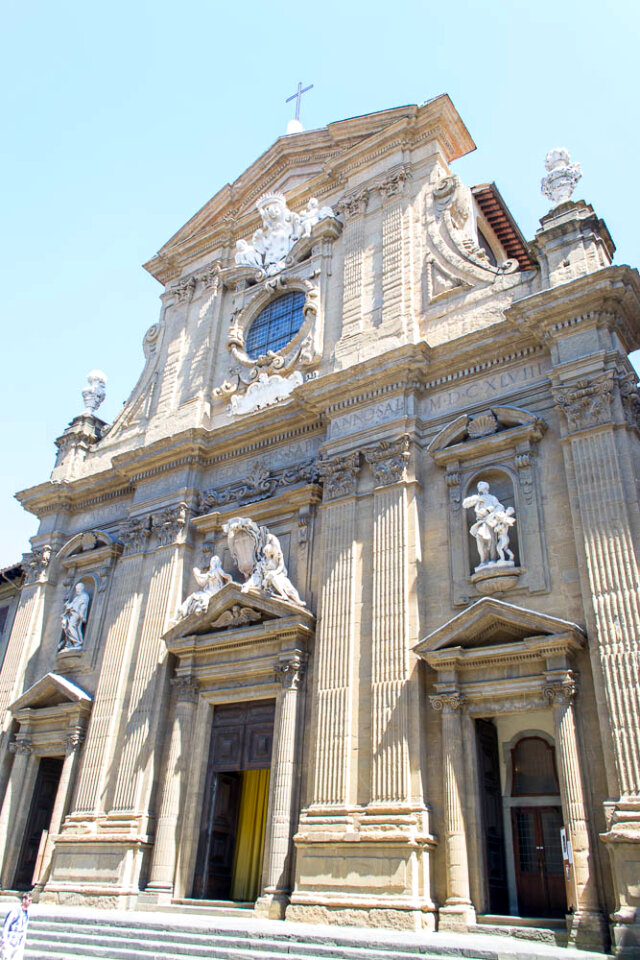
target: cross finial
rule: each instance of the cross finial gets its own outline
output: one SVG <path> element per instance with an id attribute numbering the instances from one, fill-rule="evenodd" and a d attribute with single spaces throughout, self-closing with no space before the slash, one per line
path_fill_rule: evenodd
<path id="1" fill-rule="evenodd" d="M 303 128 L 300 122 L 300 108 L 302 95 L 313 88 L 313 83 L 303 89 L 302 82 L 299 82 L 296 93 L 285 100 L 286 104 L 294 100 L 296 101 L 295 120 L 290 122 L 287 126 L 287 133 L 301 132 Z"/>

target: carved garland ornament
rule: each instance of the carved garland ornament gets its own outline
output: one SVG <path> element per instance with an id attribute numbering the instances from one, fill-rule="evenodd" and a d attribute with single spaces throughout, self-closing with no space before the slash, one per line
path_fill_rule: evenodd
<path id="1" fill-rule="evenodd" d="M 313 460 L 271 471 L 264 460 L 257 460 L 250 468 L 243 479 L 223 488 L 206 490 L 201 496 L 198 513 L 207 513 L 221 506 L 233 503 L 242 504 L 269 498 L 274 495 L 279 488 L 290 486 L 297 483 L 314 483 L 318 478 L 318 468 Z"/>

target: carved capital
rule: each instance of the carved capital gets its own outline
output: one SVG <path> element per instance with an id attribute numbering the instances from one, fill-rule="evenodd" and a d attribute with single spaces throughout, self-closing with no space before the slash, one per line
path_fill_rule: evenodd
<path id="1" fill-rule="evenodd" d="M 563 678 L 546 684 L 543 688 L 543 696 L 553 705 L 571 704 L 577 696 L 578 690 L 577 674 L 570 672 Z"/>
<path id="2" fill-rule="evenodd" d="M 65 751 L 67 755 L 72 754 L 83 742 L 85 738 L 85 730 L 80 727 L 75 727 L 69 731 L 65 739 Z"/>
<path id="3" fill-rule="evenodd" d="M 554 398 L 557 406 L 562 410 L 566 417 L 569 430 L 571 432 L 611 422 L 612 414 L 613 379 L 611 372 L 605 375 L 593 380 L 579 380 L 569 386 L 558 387 L 553 389 Z"/>
<path id="4" fill-rule="evenodd" d="M 445 482 L 449 488 L 454 488 L 459 486 L 460 480 L 460 473 L 457 471 L 450 471 L 445 474 Z"/>
<path id="5" fill-rule="evenodd" d="M 9 743 L 9 751 L 17 755 L 27 756 L 33 754 L 33 745 L 30 739 L 20 739 Z"/>
<path id="6" fill-rule="evenodd" d="M 365 187 L 342 198 L 338 204 L 338 211 L 342 214 L 345 219 L 350 219 L 363 214 L 366 210 L 370 189 Z"/>
<path id="7" fill-rule="evenodd" d="M 363 450 L 364 457 L 371 467 L 376 485 L 388 485 L 406 479 L 406 470 L 410 455 L 410 438 L 407 433 L 394 441 L 382 441 Z"/>
<path id="8" fill-rule="evenodd" d="M 297 690 L 301 687 L 306 669 L 306 657 L 299 654 L 294 654 L 285 659 L 281 659 L 274 667 L 274 672 L 277 680 L 279 680 L 284 689 L 293 689 Z"/>
<path id="9" fill-rule="evenodd" d="M 205 288 L 211 292 L 212 296 L 217 296 L 221 280 L 221 268 L 220 261 L 214 261 L 205 271 L 205 272 L 197 277 L 197 279 L 204 283 Z"/>
<path id="10" fill-rule="evenodd" d="M 466 698 L 456 691 L 451 693 L 439 694 L 429 697 L 433 709 L 445 713 L 452 713 L 465 710 L 466 704 Z"/>
<path id="11" fill-rule="evenodd" d="M 403 192 L 406 182 L 411 176 L 408 166 L 403 165 L 392 171 L 384 178 L 378 181 L 375 186 L 383 195 L 386 198 L 392 197 Z"/>
<path id="12" fill-rule="evenodd" d="M 151 533 L 151 518 L 148 514 L 147 516 L 133 517 L 126 521 L 119 535 L 119 539 L 125 544 L 125 553 L 130 554 L 140 552 L 144 550 Z"/>
<path id="13" fill-rule="evenodd" d="M 182 676 L 171 679 L 171 683 L 176 690 L 176 698 L 178 702 L 187 703 L 196 703 L 199 695 L 199 687 L 195 676 Z"/>
<path id="14" fill-rule="evenodd" d="M 359 452 L 355 451 L 344 456 L 338 456 L 317 462 L 319 476 L 324 482 L 324 499 L 329 500 L 354 495 L 356 491 L 357 477 L 360 468 L 359 461 L 360 457 Z"/>
<path id="15" fill-rule="evenodd" d="M 151 520 L 151 526 L 152 530 L 157 536 L 160 546 L 166 546 L 172 544 L 177 539 L 187 523 L 189 515 L 189 510 L 188 506 L 185 502 L 181 502 L 174 506 L 168 507 L 159 512 L 152 515 Z"/>
<path id="16" fill-rule="evenodd" d="M 618 382 L 625 420 L 628 426 L 634 429 L 640 430 L 640 392 L 638 388 L 637 375 L 631 372 L 621 376 Z"/>
<path id="17" fill-rule="evenodd" d="M 25 570 L 25 585 L 32 584 L 38 582 L 44 582 L 46 578 L 46 572 L 51 560 L 52 552 L 51 546 L 47 544 L 41 548 L 35 550 L 29 554 L 24 554 L 22 563 Z"/>
<path id="18" fill-rule="evenodd" d="M 190 303 L 193 298 L 197 284 L 196 278 L 192 276 L 179 281 L 172 287 L 172 291 L 175 295 L 179 303 L 185 302 Z"/>

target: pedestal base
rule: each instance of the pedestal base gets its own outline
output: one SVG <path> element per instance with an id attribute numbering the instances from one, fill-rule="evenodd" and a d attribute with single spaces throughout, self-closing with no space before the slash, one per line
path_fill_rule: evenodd
<path id="1" fill-rule="evenodd" d="M 606 921 L 603 915 L 599 913 L 589 913 L 581 911 L 567 915 L 568 945 L 582 949 L 606 952 L 609 945 L 609 938 Z"/>
<path id="2" fill-rule="evenodd" d="M 476 922 L 476 914 L 473 905 L 469 903 L 456 903 L 454 904 L 447 904 L 441 908 L 438 913 L 438 929 L 442 931 L 467 932 Z"/>
<path id="3" fill-rule="evenodd" d="M 279 920 L 283 920 L 290 901 L 290 895 L 285 893 L 278 892 L 274 893 L 265 892 L 263 896 L 259 897 L 255 904 L 254 909 L 255 914 L 266 919 Z"/>

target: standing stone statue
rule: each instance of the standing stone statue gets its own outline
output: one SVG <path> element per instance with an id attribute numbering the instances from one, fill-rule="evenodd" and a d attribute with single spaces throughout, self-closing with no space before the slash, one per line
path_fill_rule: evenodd
<path id="1" fill-rule="evenodd" d="M 516 521 L 514 507 L 506 508 L 494 495 L 490 494 L 490 484 L 484 480 L 477 483 L 477 493 L 465 498 L 462 505 L 466 509 L 474 507 L 476 521 L 470 526 L 470 533 L 475 539 L 480 559 L 480 563 L 474 568 L 477 571 L 490 565 L 514 566 L 514 555 L 509 546 L 509 531 Z"/>
<path id="2" fill-rule="evenodd" d="M 179 608 L 175 620 L 177 621 L 193 614 L 206 613 L 212 596 L 218 593 L 227 582 L 231 581 L 232 577 L 223 570 L 219 556 L 215 555 L 211 557 L 208 570 L 203 571 L 196 567 L 193 568 L 193 574 L 196 581 L 202 589 L 189 594 Z"/>
<path id="3" fill-rule="evenodd" d="M 87 619 L 90 600 L 90 596 L 81 580 L 75 587 L 75 595 L 72 600 L 65 602 L 63 614 L 61 620 L 63 635 L 58 646 L 58 651 L 69 649 L 82 649 L 84 641 L 83 628 Z"/>
<path id="4" fill-rule="evenodd" d="M 271 593 L 283 600 L 291 602 L 301 606 L 305 605 L 288 577 L 287 569 L 284 563 L 283 553 L 278 538 L 269 532 L 262 552 L 261 571 L 262 588 L 267 592 Z"/>

